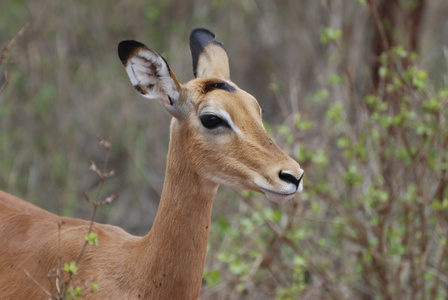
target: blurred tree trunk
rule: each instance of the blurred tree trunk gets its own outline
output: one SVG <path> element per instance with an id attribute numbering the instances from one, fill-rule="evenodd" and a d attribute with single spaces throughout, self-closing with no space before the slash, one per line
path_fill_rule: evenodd
<path id="1" fill-rule="evenodd" d="M 375 24 L 376 30 L 373 31 L 371 50 L 372 58 L 370 66 L 374 87 L 376 91 L 380 80 L 378 71 L 380 66 L 379 56 L 393 47 L 399 45 L 404 45 L 409 51 L 417 52 L 420 40 L 419 35 L 422 25 L 422 20 L 426 5 L 426 0 L 418 0 L 412 1 L 389 0 L 368 0 L 368 4 L 370 8 L 372 17 L 372 24 Z M 406 67 L 409 61 L 404 60 L 403 67 Z"/>
<path id="2" fill-rule="evenodd" d="M 371 41 L 368 65 L 372 80 L 372 94 L 378 95 L 383 101 L 389 103 L 388 110 L 391 115 L 397 114 L 401 109 L 400 101 L 403 92 L 399 90 L 392 92 L 384 93 L 384 87 L 393 80 L 387 77 L 381 77 L 379 70 L 383 66 L 380 58 L 383 53 L 390 54 L 390 50 L 398 46 L 403 46 L 407 51 L 418 52 L 420 44 L 420 32 L 422 28 L 422 21 L 425 10 L 426 0 L 405 1 L 401 0 L 367 0 L 371 15 L 371 24 L 370 28 L 374 28 L 371 34 Z M 364 278 L 367 289 L 380 291 L 384 299 L 393 299 L 393 293 L 390 282 L 397 275 L 388 273 L 388 267 L 381 261 L 376 261 L 372 266 L 376 275 L 372 277 L 371 270 L 365 270 Z M 386 182 L 390 182 L 396 175 L 396 167 L 385 156 L 381 163 L 382 175 Z M 384 238 L 384 220 L 392 207 L 385 207 L 377 228 L 380 241 Z M 411 63 L 410 56 L 408 55 L 398 61 L 399 68 L 406 70 Z M 385 66 L 389 69 L 397 68 L 397 65 L 389 55 Z M 418 284 L 416 275 L 412 271 L 409 284 L 415 288 Z M 370 300 L 375 298 L 373 294 L 365 293 L 360 297 L 364 300 Z M 383 243 L 380 242 L 376 249 L 380 255 L 385 251 Z M 381 140 L 381 148 L 386 149 L 389 142 L 386 138 Z M 392 186 L 388 186 L 393 198 L 399 192 Z M 393 135 L 392 129 L 389 134 Z"/>

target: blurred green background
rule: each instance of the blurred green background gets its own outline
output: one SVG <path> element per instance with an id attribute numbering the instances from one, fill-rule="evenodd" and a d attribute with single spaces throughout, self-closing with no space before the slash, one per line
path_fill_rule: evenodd
<path id="1" fill-rule="evenodd" d="M 4 47 L 24 25 L 29 24 L 0 67 L 0 86 L 9 82 L 0 95 L 0 188 L 58 214 L 90 219 L 92 207 L 82 199 L 84 191 L 94 191 L 99 180 L 89 169 L 91 159 L 100 167 L 105 155 L 96 138 L 114 136 L 109 166 L 118 174 L 106 182 L 105 193 L 121 192 L 120 200 L 100 210 L 96 221 L 117 225 L 134 234 L 146 235 L 155 216 L 163 183 L 170 117 L 161 105 L 142 98 L 133 90 L 115 50 L 122 39 L 133 39 L 143 42 L 163 55 L 183 83 L 193 78 L 188 39 L 191 29 L 201 26 L 211 29 L 224 44 L 230 59 L 232 80 L 257 98 L 263 108 L 266 127 L 276 141 L 305 168 L 305 192 L 283 205 L 272 204 L 262 195 L 220 188 L 214 203 L 213 221 L 202 294 L 203 299 L 443 299 L 448 298 L 447 225 L 448 198 L 446 190 L 448 165 L 447 96 L 446 90 L 448 29 L 448 2 L 444 0 L 321 0 L 246 0 L 86 1 L 2 0 L 0 4 L 0 47 Z"/>

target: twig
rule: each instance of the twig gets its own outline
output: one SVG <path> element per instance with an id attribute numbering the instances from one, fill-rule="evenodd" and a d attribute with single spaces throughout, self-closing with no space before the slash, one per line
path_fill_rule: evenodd
<path id="1" fill-rule="evenodd" d="M 8 54 L 10 50 L 13 46 L 18 38 L 21 37 L 28 26 L 28 22 L 12 39 L 9 43 L 5 45 L 0 55 L 0 65 L 5 61 Z M 9 78 L 6 71 L 4 73 L 5 81 L 1 87 L 0 90 L 0 94 L 2 94 L 5 89 L 10 82 Z"/>
<path id="2" fill-rule="evenodd" d="M 52 294 L 41 285 L 27 270 L 24 270 L 24 271 L 29 278 L 37 285 L 38 285 L 40 289 L 46 293 L 49 297 L 49 299 L 53 299 L 53 298 Z"/>
<path id="3" fill-rule="evenodd" d="M 58 223 L 58 252 L 59 250 L 58 257 L 58 267 L 56 277 L 56 286 L 58 294 L 60 295 L 62 290 L 62 271 L 61 273 L 62 267 L 62 262 L 61 243 L 61 228 L 62 224 L 60 223 Z"/>
<path id="4" fill-rule="evenodd" d="M 103 165 L 102 174 L 104 175 L 106 172 L 109 157 L 112 143 L 112 136 L 110 133 L 109 138 L 109 140 L 107 141 L 100 137 L 99 140 L 99 144 L 106 148 L 106 156 Z M 101 175 L 100 177 L 101 179 L 99 185 L 96 197 L 97 201 L 103 185 L 103 184 L 106 178 L 103 178 Z"/>
<path id="5" fill-rule="evenodd" d="M 442 247 L 438 258 L 438 262 L 436 265 L 436 269 L 431 269 L 428 267 L 426 267 L 426 271 L 435 275 L 436 279 L 433 283 L 430 289 L 430 298 L 428 299 L 436 299 L 436 296 L 439 285 L 440 282 L 444 282 L 448 287 L 448 277 L 442 274 L 437 270 L 441 270 L 443 268 L 443 264 L 446 258 L 446 254 L 448 253 L 448 245 L 446 242 Z M 448 239 L 448 234 L 446 236 Z"/>
<path id="6" fill-rule="evenodd" d="M 6 71 L 4 73 L 5 81 L 0 89 L 0 94 L 2 94 L 2 93 L 10 82 L 9 78 Z"/>
<path id="7" fill-rule="evenodd" d="M 297 246 L 295 242 L 286 236 L 288 226 L 280 229 L 271 222 L 265 215 L 263 211 L 255 206 L 252 202 L 250 198 L 243 195 L 239 191 L 235 191 L 241 198 L 247 204 L 253 209 L 258 212 L 263 219 L 264 222 L 272 232 L 276 236 L 278 240 L 284 241 L 288 245 L 289 245 L 294 252 L 300 256 L 307 258 L 307 263 L 310 269 L 320 276 L 323 280 L 323 284 L 333 299 L 345 299 L 345 298 L 339 288 L 331 284 L 330 275 L 324 270 L 317 267 L 315 263 L 300 250 Z"/>
<path id="8" fill-rule="evenodd" d="M 384 28 L 382 24 L 376 8 L 374 4 L 374 0 L 367 0 L 368 5 L 372 15 L 375 22 L 375 25 L 380 35 L 381 41 L 384 49 L 386 53 L 387 52 L 389 48 L 389 46 Z"/>
<path id="9" fill-rule="evenodd" d="M 28 23 L 24 25 L 19 31 L 12 39 L 8 44 L 6 44 L 2 51 L 0 55 L 0 65 L 5 61 L 8 54 L 10 50 L 13 46 L 18 38 L 21 37 L 28 26 L 29 25 Z"/>
<path id="10" fill-rule="evenodd" d="M 427 272 L 435 276 L 442 282 L 446 285 L 448 285 L 448 276 L 445 276 L 447 275 L 440 273 L 438 270 L 428 267 L 424 270 Z"/>
<path id="11" fill-rule="evenodd" d="M 99 137 L 99 144 L 107 150 L 103 165 L 102 170 L 99 170 L 95 163 L 92 160 L 91 163 L 90 170 L 94 171 L 98 175 L 100 180 L 97 192 L 96 199 L 92 200 L 89 196 L 87 190 L 85 193 L 85 197 L 88 202 L 93 205 L 94 209 L 92 215 L 88 231 L 87 236 L 93 232 L 94 220 L 95 220 L 97 211 L 99 206 L 110 204 L 119 197 L 120 193 L 116 193 L 106 198 L 102 201 L 98 200 L 100 195 L 104 181 L 116 174 L 113 170 L 106 172 L 112 144 L 112 136 L 110 135 L 108 140 L 104 140 L 103 138 Z M 62 285 L 64 287 L 59 291 L 58 289 L 59 295 L 63 296 L 66 294 L 73 276 L 73 275 L 70 271 L 68 277 Z M 78 265 L 85 252 L 86 247 L 90 243 L 86 238 L 78 256 L 75 261 L 76 265 Z M 58 272 L 62 274 L 62 263 L 60 262 L 59 268 Z M 61 254 L 60 252 L 59 260 L 61 260 Z M 60 245 L 59 248 L 60 251 Z"/>

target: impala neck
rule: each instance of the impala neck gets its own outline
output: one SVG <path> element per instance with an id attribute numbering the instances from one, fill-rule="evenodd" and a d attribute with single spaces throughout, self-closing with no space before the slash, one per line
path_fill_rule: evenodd
<path id="1" fill-rule="evenodd" d="M 166 175 L 158 212 L 151 231 L 143 238 L 141 251 L 146 251 L 146 264 L 141 266 L 146 269 L 149 282 L 150 294 L 160 296 L 160 299 L 197 299 L 201 286 L 211 219 L 212 202 L 218 188 L 217 184 L 200 177 L 190 166 L 191 157 L 187 157 L 186 145 L 182 143 L 186 139 L 175 127 L 175 120 L 171 127 L 170 148 L 168 153 Z M 176 291 L 183 294 L 175 296 Z"/>

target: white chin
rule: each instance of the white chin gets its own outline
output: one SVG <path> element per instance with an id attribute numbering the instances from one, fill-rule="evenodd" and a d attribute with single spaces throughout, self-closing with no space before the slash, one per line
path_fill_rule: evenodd
<path id="1" fill-rule="evenodd" d="M 285 202 L 293 197 L 294 197 L 295 193 L 291 194 L 282 194 L 276 193 L 266 190 L 263 189 L 263 191 L 268 199 L 272 201 L 277 203 L 281 203 Z"/>

